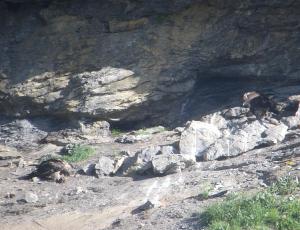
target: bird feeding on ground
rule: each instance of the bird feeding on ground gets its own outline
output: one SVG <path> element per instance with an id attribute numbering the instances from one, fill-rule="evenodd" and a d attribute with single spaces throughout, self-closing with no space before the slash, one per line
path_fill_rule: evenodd
<path id="1" fill-rule="evenodd" d="M 37 177 L 41 179 L 46 180 L 54 181 L 58 183 L 62 183 L 65 182 L 65 177 L 71 175 L 72 166 L 68 163 L 60 159 L 49 159 L 40 163 L 35 170 L 26 176 L 25 175 L 25 179 L 31 179 L 35 177 Z"/>

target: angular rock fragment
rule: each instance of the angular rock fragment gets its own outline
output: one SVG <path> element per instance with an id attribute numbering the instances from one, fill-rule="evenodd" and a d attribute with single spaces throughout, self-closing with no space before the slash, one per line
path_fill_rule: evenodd
<path id="1" fill-rule="evenodd" d="M 287 116 L 289 117 L 284 117 L 281 119 L 282 123 L 284 123 L 288 128 L 289 129 L 295 129 L 300 128 L 300 116 Z"/>
<path id="2" fill-rule="evenodd" d="M 138 213 L 146 211 L 151 209 L 155 207 L 155 204 L 152 202 L 148 200 L 146 202 L 135 209 L 130 213 L 134 214 L 138 214 Z"/>
<path id="3" fill-rule="evenodd" d="M 194 160 L 185 159 L 183 155 L 177 154 L 162 154 L 154 157 L 152 160 L 153 174 L 157 176 L 161 176 L 180 172 L 182 170 L 194 164 Z"/>
<path id="4" fill-rule="evenodd" d="M 37 194 L 31 192 L 27 192 L 25 195 L 25 199 L 27 203 L 35 203 L 39 200 L 38 195 L 35 195 Z"/>
<path id="5" fill-rule="evenodd" d="M 134 157 L 127 157 L 124 162 L 121 168 L 121 174 L 126 175 L 145 174 L 157 176 L 162 176 L 178 172 L 194 164 L 194 161 L 190 159 L 183 155 L 177 153 L 177 150 L 172 146 L 151 146 L 135 153 Z"/>
<path id="6" fill-rule="evenodd" d="M 268 128 L 263 134 L 265 136 L 264 140 L 268 141 L 269 143 L 276 144 L 284 140 L 285 137 L 287 133 L 288 129 L 288 127 L 287 126 L 283 124 L 279 124 L 279 125 Z"/>
<path id="7" fill-rule="evenodd" d="M 24 197 L 20 199 L 18 199 L 19 204 L 20 203 L 24 202 L 25 203 L 36 203 L 39 199 L 37 194 L 30 192 L 26 192 L 24 195 Z"/>
<path id="8" fill-rule="evenodd" d="M 179 144 L 180 154 L 184 155 L 192 159 L 196 160 L 196 156 L 201 156 L 203 152 L 218 139 L 222 135 L 219 129 L 215 126 L 211 124 L 200 121 L 191 121 L 191 122 L 182 133 L 181 136 Z"/>
<path id="9" fill-rule="evenodd" d="M 139 140 L 136 136 L 132 135 L 122 135 L 122 136 L 117 138 L 115 141 L 115 142 L 125 144 L 131 144 L 135 143 Z"/>
<path id="10" fill-rule="evenodd" d="M 202 158 L 202 159 L 207 160 L 212 160 L 217 159 L 221 157 L 229 157 L 236 156 L 253 149 L 257 146 L 262 139 L 261 135 L 266 129 L 266 127 L 262 125 L 259 121 L 254 121 L 253 123 L 247 124 L 243 127 L 241 129 L 233 130 L 233 132 L 229 132 L 225 135 L 221 137 L 209 146 L 206 150 L 201 153 L 203 154 L 198 156 Z"/>
<path id="11" fill-rule="evenodd" d="M 117 157 L 113 159 L 110 158 L 105 156 L 101 156 L 98 161 L 99 162 L 95 163 L 89 164 L 82 168 L 81 170 L 84 174 L 92 176 L 100 177 L 105 176 L 112 176 L 116 174 L 119 169 L 122 165 L 127 156 L 123 155 L 124 156 Z"/>
<path id="12" fill-rule="evenodd" d="M 102 155 L 99 159 L 99 161 L 95 164 L 94 168 L 95 172 L 95 174 L 97 177 L 106 176 L 112 176 L 115 172 L 115 161 L 107 157 L 103 156 Z"/>
<path id="13" fill-rule="evenodd" d="M 160 147 L 158 146 L 152 146 L 147 148 L 146 148 L 136 152 L 134 156 L 126 158 L 122 166 L 122 170 L 123 174 L 127 175 L 131 175 L 137 173 L 137 174 L 152 173 L 152 160 L 156 154 L 157 155 L 160 151 Z"/>

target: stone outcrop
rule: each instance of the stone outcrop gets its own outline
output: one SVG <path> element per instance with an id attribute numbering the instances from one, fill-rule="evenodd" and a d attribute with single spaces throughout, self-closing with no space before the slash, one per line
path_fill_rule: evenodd
<path id="1" fill-rule="evenodd" d="M 60 1 L 5 0 L 0 3 L 1 36 L 0 41 L 0 113 L 9 115 L 25 117 L 48 114 L 65 117 L 72 115 L 114 120 L 121 123 L 142 121 L 149 123 L 166 123 L 173 124 L 193 112 L 197 115 L 207 113 L 227 103 L 232 105 L 238 101 L 230 98 L 244 88 L 261 87 L 260 83 L 254 84 L 255 80 L 268 80 L 276 88 L 275 79 L 284 80 L 286 84 L 299 79 L 299 62 L 300 54 L 296 49 L 299 45 L 299 15 L 300 5 L 298 1 L 253 1 L 229 0 L 224 2 L 195 0 L 141 1 L 78 1 L 74 2 Z M 226 84 L 218 83 L 221 77 Z M 211 79 L 217 85 L 209 85 Z M 231 84 L 229 88 L 225 89 L 227 83 Z"/>
<path id="2" fill-rule="evenodd" d="M 128 70 L 107 67 L 98 71 L 81 73 L 76 75 L 66 74 L 62 76 L 54 73 L 46 73 L 40 76 L 34 77 L 23 82 L 15 85 L 9 90 L 9 94 L 12 100 L 15 104 L 22 102 L 18 108 L 19 115 L 34 115 L 41 114 L 63 115 L 75 113 L 77 115 L 100 118 L 113 118 L 113 115 L 121 111 L 127 110 L 132 106 L 145 101 L 145 96 L 142 92 L 139 94 L 132 90 L 138 87 L 138 77 L 133 77 L 134 73 Z"/>
<path id="3" fill-rule="evenodd" d="M 278 144 L 284 140 L 289 131 L 292 126 L 289 127 L 282 122 L 275 120 L 277 119 L 266 118 L 262 120 L 257 120 L 245 114 L 245 108 L 236 107 L 224 111 L 215 113 L 202 117 L 201 121 L 192 121 L 187 125 L 185 129 L 181 134 L 179 145 L 180 153 L 187 156 L 191 159 L 212 160 L 229 157 L 233 157 L 249 151 L 261 146 L 266 146 Z M 299 119 L 296 115 L 294 119 Z M 284 121 L 285 117 L 281 119 Z"/>

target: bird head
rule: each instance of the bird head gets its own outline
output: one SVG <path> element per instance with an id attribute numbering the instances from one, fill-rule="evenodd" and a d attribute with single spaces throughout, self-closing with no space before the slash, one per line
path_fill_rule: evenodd
<path id="1" fill-rule="evenodd" d="M 246 92 L 243 96 L 243 106 L 245 107 L 249 107 L 249 102 L 253 99 L 261 95 L 257 92 L 255 91 L 249 91 L 251 92 Z"/>

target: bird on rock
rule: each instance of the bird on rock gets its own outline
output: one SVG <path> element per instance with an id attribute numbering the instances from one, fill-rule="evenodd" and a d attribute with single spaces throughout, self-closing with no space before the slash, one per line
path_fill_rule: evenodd
<path id="1" fill-rule="evenodd" d="M 261 119 L 267 116 L 268 114 L 268 112 L 272 112 L 276 113 L 275 109 L 276 105 L 276 103 L 269 97 L 264 94 L 254 91 L 250 91 L 252 92 L 248 92 L 243 95 L 243 106 L 248 107 L 249 107 L 251 113 L 256 116 L 257 119 Z"/>

